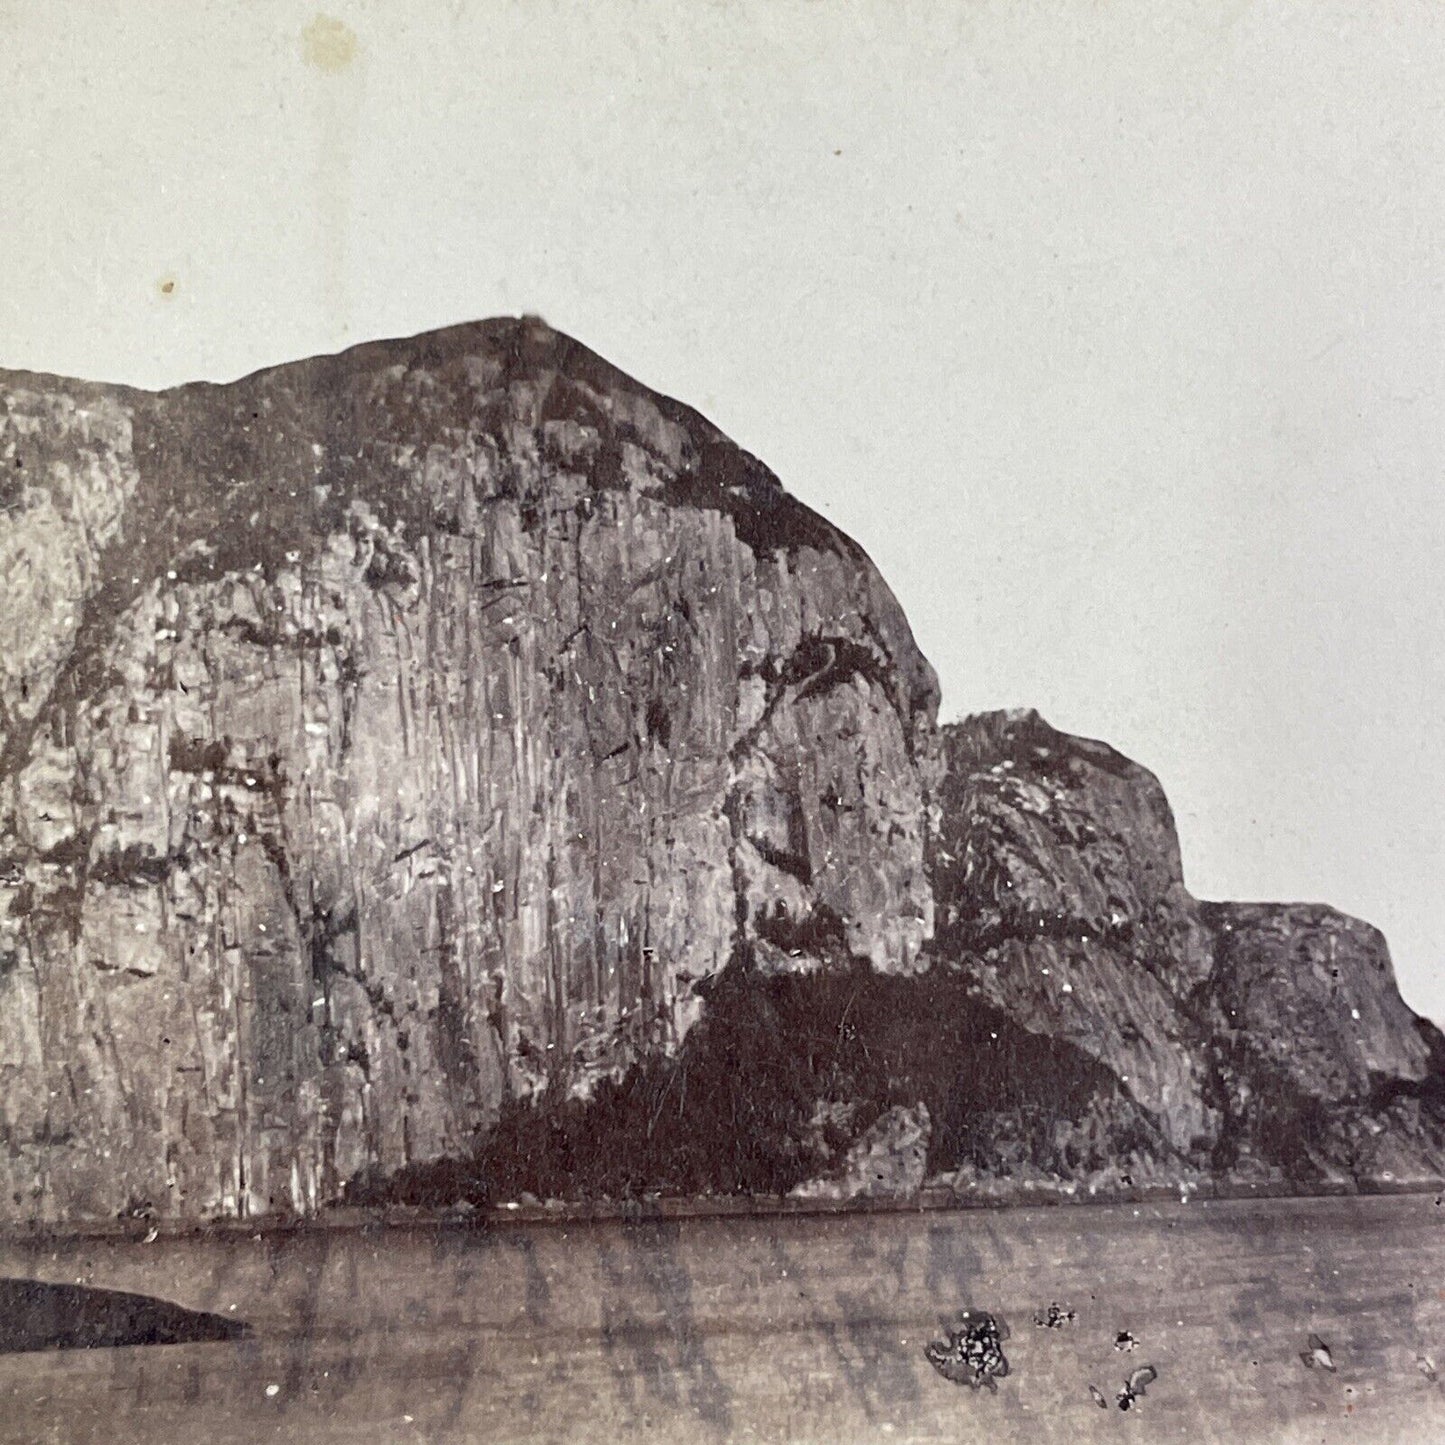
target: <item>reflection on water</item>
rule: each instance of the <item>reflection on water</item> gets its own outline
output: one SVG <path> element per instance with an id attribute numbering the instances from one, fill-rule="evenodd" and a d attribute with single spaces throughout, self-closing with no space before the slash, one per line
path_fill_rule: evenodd
<path id="1" fill-rule="evenodd" d="M 1445 1229 L 1428 1196 L 834 1217 L 275 1234 L 250 1237 L 0 1245 L 0 1272 L 53 1282 L 143 1293 L 251 1330 L 213 1343 L 0 1356 L 0 1441 L 256 1441 L 864 1440 L 1077 1442 L 1117 1437 L 1119 1380 L 1130 1386 L 1129 1425 L 1138 1439 L 1312 1441 L 1445 1439 L 1440 1380 L 1418 1363 L 1445 1350 Z M 1027 1322 L 1057 1303 L 1063 1327 L 1015 1330 L 994 1391 L 961 1390 L 929 1365 L 924 1349 L 968 1307 Z M 1328 1342 L 1334 1372 L 1300 1365 L 1311 1335 Z M 1139 1342 L 1137 1354 L 1120 1356 L 1117 1341 Z"/>
<path id="2" fill-rule="evenodd" d="M 0 1278 L 0 1354 L 51 1349 L 98 1348 L 207 1342 L 238 1339 L 246 1335 L 248 1327 L 238 1319 L 189 1310 L 168 1301 L 134 1293 L 26 1279 Z"/>

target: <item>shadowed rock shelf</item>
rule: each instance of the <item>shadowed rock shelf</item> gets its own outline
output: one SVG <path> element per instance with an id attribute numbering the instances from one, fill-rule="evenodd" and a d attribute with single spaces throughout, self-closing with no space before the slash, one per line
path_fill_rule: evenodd
<path id="1" fill-rule="evenodd" d="M 1198 904 L 1185 891 L 1168 803 L 1152 776 L 1102 745 L 1057 734 L 1032 713 L 991 714 L 938 728 L 936 681 L 892 595 L 863 552 L 693 411 L 653 393 L 535 319 L 499 319 L 159 394 L 23 373 L 0 375 L 0 1219 L 309 1214 L 332 1202 L 794 1192 L 805 1198 L 911 1197 L 926 1181 L 1005 1194 L 1026 1182 L 1123 1187 L 1158 1182 L 1337 1188 L 1422 1182 L 1445 1170 L 1445 1056 L 1440 1035 L 1403 1005 L 1379 934 L 1324 907 Z"/>

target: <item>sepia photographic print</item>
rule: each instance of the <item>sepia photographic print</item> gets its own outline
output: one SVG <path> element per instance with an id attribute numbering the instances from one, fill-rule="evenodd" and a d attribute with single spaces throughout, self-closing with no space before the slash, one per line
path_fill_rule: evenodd
<path id="1" fill-rule="evenodd" d="M 0 1 L 0 1442 L 237 1442 L 1407 1442 L 1445 1439 L 1445 793 L 1445 489 L 1445 12 L 1429 4 L 775 0 Z"/>

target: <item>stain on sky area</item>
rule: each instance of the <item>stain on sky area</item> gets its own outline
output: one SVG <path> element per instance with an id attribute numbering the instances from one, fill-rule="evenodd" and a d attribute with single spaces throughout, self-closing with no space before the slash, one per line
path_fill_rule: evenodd
<path id="1" fill-rule="evenodd" d="M 347 69 L 355 59 L 358 48 L 358 39 L 354 31 L 342 21 L 326 14 L 318 14 L 302 31 L 302 57 L 307 64 L 324 73 L 339 73 Z"/>
<path id="2" fill-rule="evenodd" d="M 326 77 L 347 77 L 346 82 L 324 83 L 315 88 L 317 152 L 313 194 L 320 242 L 320 268 L 318 298 L 324 315 L 337 335 L 345 335 L 350 329 L 346 279 L 348 242 L 351 225 L 351 172 L 356 146 L 357 109 L 360 93 L 360 68 L 355 66 L 361 48 L 358 36 L 344 21 L 320 12 L 300 32 L 302 62 Z"/>

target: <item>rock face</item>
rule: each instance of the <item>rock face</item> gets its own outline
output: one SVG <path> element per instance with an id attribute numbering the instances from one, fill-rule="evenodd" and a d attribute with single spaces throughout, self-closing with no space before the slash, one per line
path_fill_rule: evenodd
<path id="1" fill-rule="evenodd" d="M 1359 1181 L 1386 1184 L 1434 1182 L 1445 1170 L 1445 1040 L 1434 1026 L 1414 1016 L 1398 996 L 1385 939 L 1375 928 L 1323 906 L 1227 904 L 1202 906 L 1200 915 L 1215 934 L 1216 966 L 1212 1000 L 1220 1028 L 1214 1044 L 1225 1107 L 1224 1129 L 1214 1159 L 1219 1168 L 1248 1177 L 1252 1173 L 1344 1183 Z"/>
<path id="2" fill-rule="evenodd" d="M 1157 779 L 1107 746 L 1058 734 L 1033 713 L 984 715 L 942 730 L 947 770 L 941 790 L 942 819 L 931 857 L 940 917 L 938 954 L 965 963 L 984 997 L 1029 1029 L 1066 1038 L 1109 1067 L 1132 1097 L 1155 1116 L 1176 1148 L 1187 1150 L 1218 1124 L 1206 1095 L 1204 1059 L 1190 1044 L 1197 1032 L 1185 1005 L 1212 974 L 1212 942 L 1184 885 L 1172 814 Z"/>
<path id="3" fill-rule="evenodd" d="M 356 1172 L 464 1150 L 512 1095 L 585 1093 L 646 1049 L 673 1047 L 699 1015 L 701 985 L 746 946 L 787 955 L 796 934 L 823 929 L 884 972 L 914 970 L 932 922 L 924 864 L 924 782 L 937 687 L 894 600 L 863 554 L 694 413 L 651 394 L 542 324 L 503 320 L 155 396 L 29 375 L 0 376 L 0 572 L 7 588 L 1 641 L 0 1068 L 4 1074 L 0 1209 L 53 1216 L 111 1213 L 133 1201 L 193 1214 L 315 1208 Z"/>
<path id="4" fill-rule="evenodd" d="M 1057 734 L 1032 714 L 993 714 L 938 730 L 936 682 L 891 594 L 864 554 L 698 415 L 643 388 L 540 321 L 493 321 L 157 394 L 14 372 L 0 378 L 0 1219 L 312 1211 L 336 1199 L 756 1190 L 838 1198 L 911 1193 L 925 1173 L 962 1189 L 1007 1181 L 1280 1180 L 1297 1184 L 1430 1176 L 1442 1168 L 1441 1040 L 1400 1003 L 1379 935 L 1328 910 L 1197 904 L 1184 889 L 1172 819 L 1156 780 L 1106 747 Z"/>
<path id="5" fill-rule="evenodd" d="M 1324 906 L 1196 902 L 1185 890 L 1172 814 L 1155 777 L 1102 744 L 1060 734 L 1031 712 L 982 715 L 942 729 L 945 769 L 940 824 L 929 853 L 939 922 L 935 953 L 962 971 L 973 990 L 1027 1029 L 1067 1040 L 1102 1065 L 1169 1143 L 1134 1160 L 1131 1175 L 1233 1184 L 1384 1184 L 1445 1174 L 1441 1105 L 1445 1044 L 1435 1027 L 1411 1014 L 1398 993 L 1384 938 L 1375 929 Z"/>

